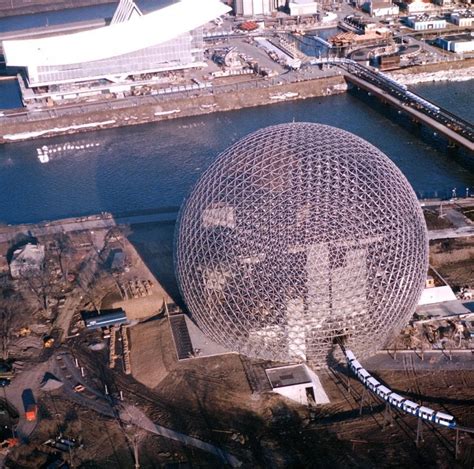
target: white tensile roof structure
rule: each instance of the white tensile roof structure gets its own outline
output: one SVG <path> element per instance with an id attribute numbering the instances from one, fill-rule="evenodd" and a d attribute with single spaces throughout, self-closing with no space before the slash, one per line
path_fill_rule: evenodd
<path id="1" fill-rule="evenodd" d="M 170 40 L 180 35 L 193 30 L 228 12 L 231 8 L 217 0 L 182 0 L 182 1 L 142 16 L 133 16 L 127 21 L 92 30 L 58 36 L 34 39 L 3 41 L 3 47 L 7 66 L 24 67 L 55 66 L 96 61 L 135 52 Z"/>

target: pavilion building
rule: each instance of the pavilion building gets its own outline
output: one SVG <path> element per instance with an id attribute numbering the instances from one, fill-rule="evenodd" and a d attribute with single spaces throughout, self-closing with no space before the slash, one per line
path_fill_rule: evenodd
<path id="1" fill-rule="evenodd" d="M 218 0 L 184 0 L 144 15 L 132 0 L 121 0 L 110 24 L 100 28 L 68 34 L 41 38 L 17 40 L 8 40 L 3 42 L 6 65 L 23 71 L 26 88 L 50 87 L 54 85 L 74 84 L 94 81 L 96 82 L 123 83 L 128 77 L 165 71 L 178 70 L 204 66 L 202 26 L 228 12 L 230 8 Z"/>

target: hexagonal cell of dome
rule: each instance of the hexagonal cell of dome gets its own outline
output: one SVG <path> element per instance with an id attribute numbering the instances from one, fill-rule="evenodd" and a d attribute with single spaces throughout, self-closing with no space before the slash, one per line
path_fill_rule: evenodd
<path id="1" fill-rule="evenodd" d="M 286 361 L 306 361 L 315 368 L 326 365 L 339 340 L 361 357 L 374 353 L 408 321 L 413 312 L 423 288 L 427 269 L 428 247 L 425 222 L 417 199 L 408 181 L 388 157 L 363 139 L 340 129 L 314 123 L 291 123 L 268 127 L 248 135 L 223 152 L 202 176 L 183 205 L 176 236 L 175 261 L 179 285 L 188 308 L 197 325 L 212 339 L 228 348 L 253 357 Z"/>

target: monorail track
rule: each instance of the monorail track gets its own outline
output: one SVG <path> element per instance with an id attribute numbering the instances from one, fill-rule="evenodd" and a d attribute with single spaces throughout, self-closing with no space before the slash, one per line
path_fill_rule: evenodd
<path id="1" fill-rule="evenodd" d="M 422 424 L 425 423 L 438 440 L 448 451 L 452 451 L 457 458 L 459 447 L 459 432 L 474 434 L 474 428 L 459 425 L 452 415 L 417 404 L 392 391 L 377 380 L 361 366 L 353 353 L 340 344 L 342 350 L 346 358 L 348 368 L 363 385 L 366 390 L 385 402 L 387 406 L 394 410 L 396 415 L 402 415 L 406 414 L 417 417 L 416 441 L 418 445 L 422 431 Z M 412 385 L 413 394 L 421 398 L 423 396 L 417 374 L 413 362 L 404 357 L 404 366 L 406 377 Z M 450 439 L 441 433 L 440 428 L 441 427 L 456 431 L 456 437 L 454 445 Z M 414 432 L 411 426 L 405 423 L 410 432 Z M 402 420 L 398 420 L 399 425 Z"/>

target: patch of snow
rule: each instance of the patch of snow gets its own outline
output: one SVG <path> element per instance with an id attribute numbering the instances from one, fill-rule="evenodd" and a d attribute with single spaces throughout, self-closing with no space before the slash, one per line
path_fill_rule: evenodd
<path id="1" fill-rule="evenodd" d="M 80 124 L 63 127 L 54 127 L 54 128 L 35 131 L 15 133 L 16 134 L 7 134 L 3 135 L 3 138 L 10 141 L 23 140 L 40 137 L 52 133 L 50 134 L 72 131 L 77 130 L 97 127 L 107 125 L 111 125 L 117 122 L 114 120 L 108 120 L 106 121 L 96 122 L 84 124 Z"/>

